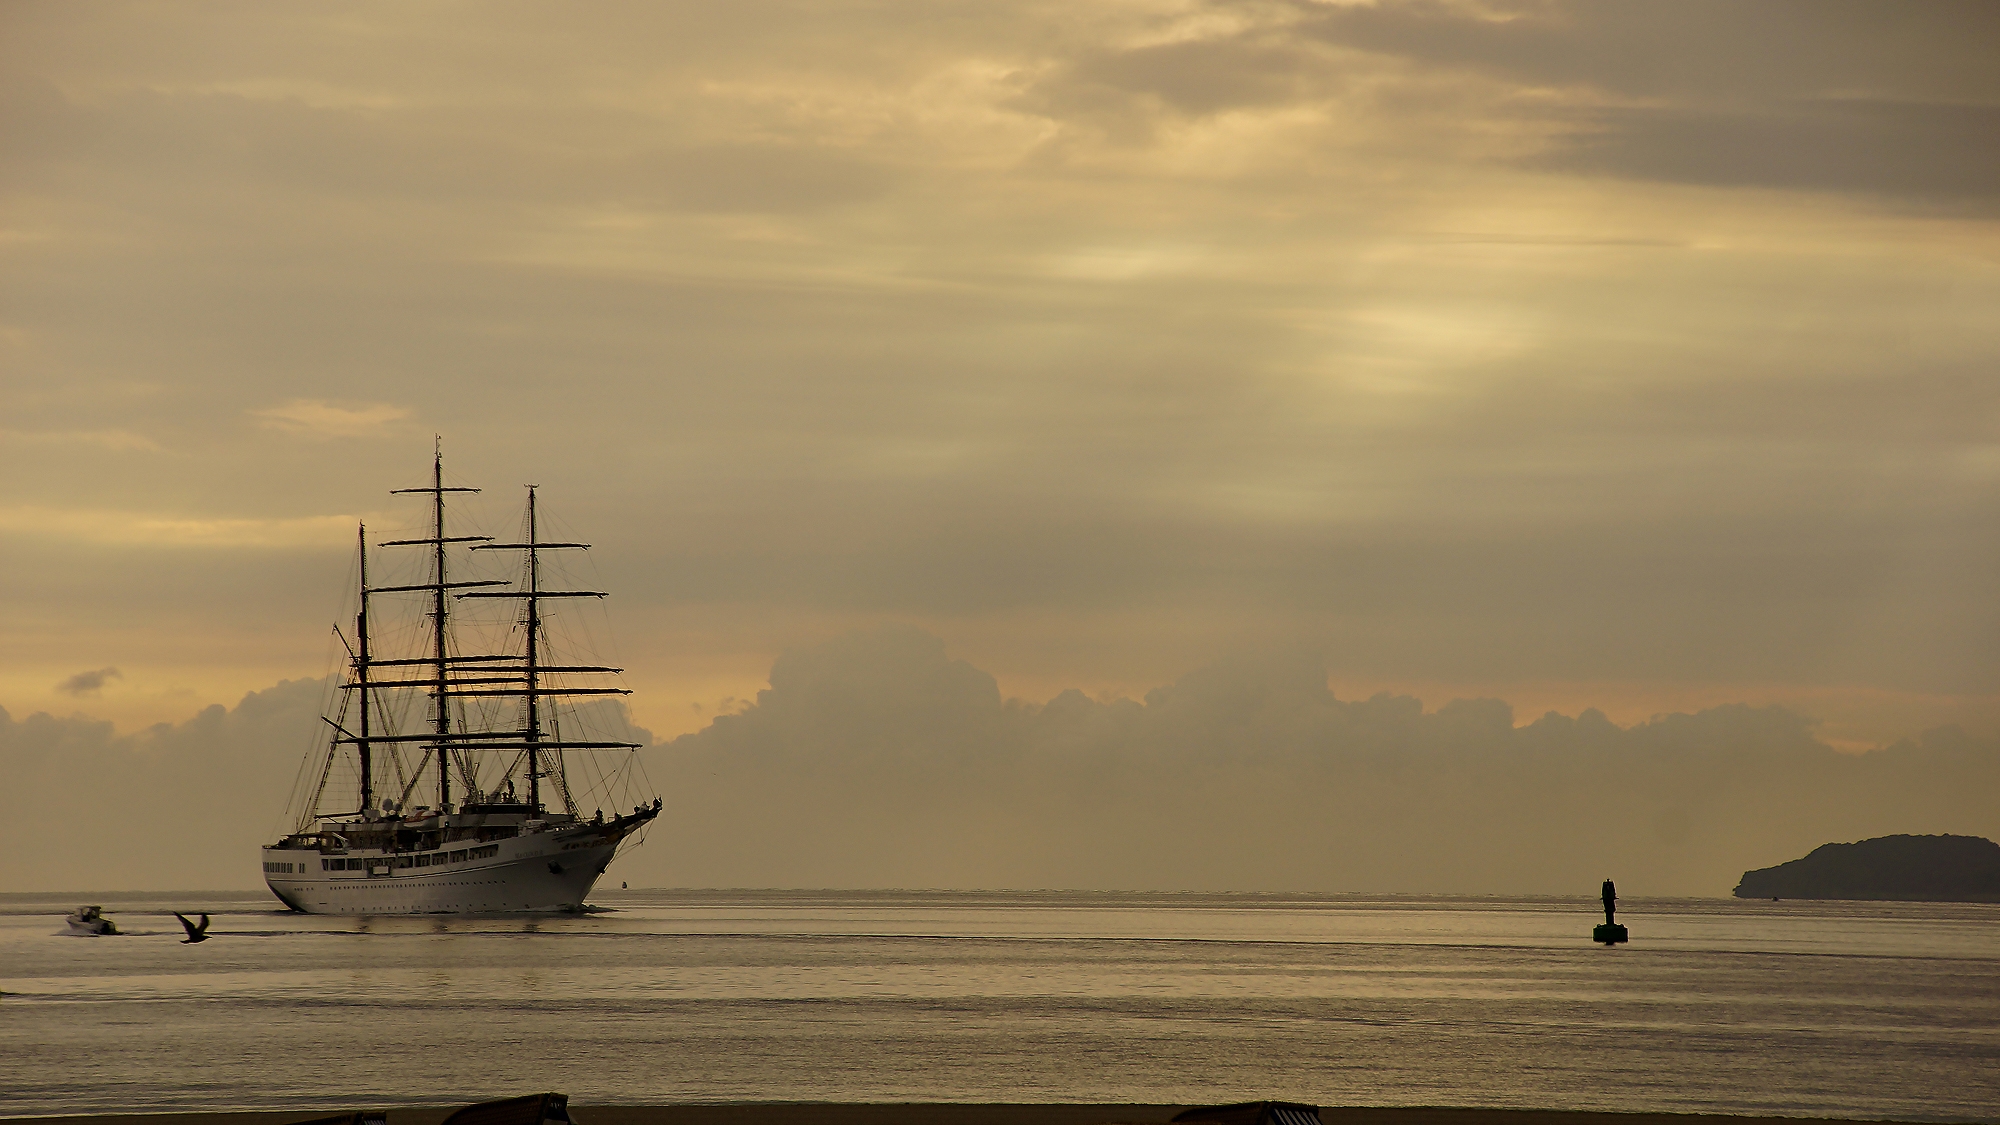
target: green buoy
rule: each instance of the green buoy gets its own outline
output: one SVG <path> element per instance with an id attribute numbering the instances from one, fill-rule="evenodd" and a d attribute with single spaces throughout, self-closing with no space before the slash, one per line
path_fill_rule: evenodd
<path id="1" fill-rule="evenodd" d="M 1627 928 L 1614 922 L 1616 895 L 1614 883 L 1607 879 L 1602 886 L 1601 896 L 1605 914 L 1605 922 L 1593 928 L 1592 940 L 1610 947 L 1628 940 Z"/>

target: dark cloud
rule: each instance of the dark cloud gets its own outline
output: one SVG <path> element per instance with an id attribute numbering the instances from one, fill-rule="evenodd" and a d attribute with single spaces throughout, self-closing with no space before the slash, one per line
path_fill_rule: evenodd
<path id="1" fill-rule="evenodd" d="M 122 678 L 122 674 L 117 667 L 107 667 L 99 669 L 79 672 L 64 680 L 57 686 L 56 690 L 71 695 L 94 695 L 102 689 L 108 680 Z"/>
<path id="2" fill-rule="evenodd" d="M 1193 673 L 1136 701 L 1063 693 L 1041 706 L 1002 699 L 989 676 L 946 655 L 937 639 L 905 627 L 851 635 L 783 657 L 754 706 L 673 743 L 664 753 L 676 817 L 632 868 L 669 883 L 715 885 L 1576 892 L 1608 874 L 1650 893 L 1725 894 L 1742 870 L 1828 842 L 1897 831 L 1994 833 L 2000 824 L 1981 798 L 2000 777 L 2000 747 L 1949 731 L 1856 758 L 1816 742 L 1808 721 L 1781 709 L 1729 706 L 1619 727 L 1594 710 L 1515 726 L 1511 708 L 1496 700 L 1458 700 L 1430 712 L 1406 695 L 1342 701 L 1328 691 L 1323 663 L 1304 655 L 1235 658 Z"/>
<path id="3" fill-rule="evenodd" d="M 1605 108 L 1584 113 L 1584 127 L 1569 143 L 1538 162 L 1545 167 L 1685 183 L 1821 191 L 1842 191 L 1939 198 L 2000 196 L 2000 107 L 1851 101 L 1794 103 L 1755 113 L 1682 108 Z"/>
<path id="4" fill-rule="evenodd" d="M 1662 5 L 1639 0 L 1519 0 L 1488 3 L 1412 0 L 1366 5 L 1305 5 L 1301 34 L 1345 46 L 1400 56 L 1429 66 L 1465 68 L 1536 87 L 1585 86 L 1625 96 L 1689 101 L 1756 101 L 1847 93 L 1929 100 L 2000 98 L 2000 77 L 1991 65 L 1991 46 L 2000 40 L 2000 11 L 1979 0 L 1952 0 L 1886 5 L 1860 0 L 1759 0 L 1751 3 L 1711 0 Z"/>
<path id="5" fill-rule="evenodd" d="M 1581 111 L 1584 128 L 1537 164 L 1543 167 L 1675 182 L 1938 197 L 1989 196 L 2000 190 L 2000 69 L 1992 66 L 1993 45 L 2000 42 L 2000 11 L 1987 4 L 1936 3 L 1904 5 L 1768 2 L 1744 4 L 1534 3 L 1492 7 L 1426 2 L 1336 7 L 1307 20 L 1306 34 L 1349 47 L 1392 54 L 1433 67 L 1461 68 L 1516 84 L 1519 92 L 1557 86 L 1593 92 L 1600 104 Z M 1510 114 L 1531 122 L 1537 112 L 1524 103 Z"/>

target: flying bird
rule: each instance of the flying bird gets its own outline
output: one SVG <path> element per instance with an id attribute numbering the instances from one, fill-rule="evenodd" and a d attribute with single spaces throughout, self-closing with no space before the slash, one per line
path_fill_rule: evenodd
<path id="1" fill-rule="evenodd" d="M 209 924 L 209 916 L 205 913 L 200 916 L 200 922 L 197 924 L 178 912 L 174 912 L 175 917 L 179 920 L 189 936 L 180 944 L 193 944 L 201 942 L 207 939 L 207 931 Z"/>

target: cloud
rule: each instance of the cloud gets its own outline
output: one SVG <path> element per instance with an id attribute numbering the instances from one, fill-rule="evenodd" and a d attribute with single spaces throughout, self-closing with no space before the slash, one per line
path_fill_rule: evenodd
<path id="1" fill-rule="evenodd" d="M 286 432 L 325 438 L 340 437 L 380 436 L 396 422 L 409 417 L 410 409 L 384 404 L 340 405 L 321 400 L 296 399 L 279 406 L 251 411 L 263 424 Z"/>
<path id="2" fill-rule="evenodd" d="M 1582 126 L 1566 145 L 1533 162 L 1547 167 L 1689 183 L 1943 198 L 2000 196 L 2000 148 L 1989 141 L 2000 132 L 2000 106 L 1944 105 L 1845 99 L 1788 103 L 1758 112 L 1732 112 L 1682 107 L 1605 107 L 1581 114 Z"/>
<path id="3" fill-rule="evenodd" d="M 1619 727 L 1594 710 L 1518 725 L 1499 700 L 1457 700 L 1431 711 L 1406 695 L 1341 701 L 1327 689 L 1323 663 L 1303 653 L 1238 657 L 1208 666 L 1133 701 L 1063 693 L 1041 705 L 1003 699 L 991 675 L 947 656 L 938 638 L 904 626 L 847 635 L 782 657 L 754 705 L 666 748 L 670 816 L 652 852 L 634 855 L 632 871 L 667 883 L 703 885 L 1112 888 L 1585 893 L 1607 874 L 1639 893 L 1725 895 L 1743 870 L 1802 854 L 1821 843 L 1896 832 L 2000 833 L 2000 819 L 1980 796 L 2000 781 L 2000 746 L 1946 730 L 1865 756 L 1840 754 L 1815 739 L 1808 721 L 1782 709 L 1731 705 Z"/>
<path id="4" fill-rule="evenodd" d="M 221 888 L 257 886 L 257 847 L 283 830 L 285 794 L 316 731 L 324 687 L 319 681 L 290 681 L 244 697 L 234 708 L 212 705 L 179 724 L 161 724 L 133 734 L 117 734 L 109 723 L 37 713 L 18 720 L 0 709 L 0 764 L 9 772 L 11 791 L 33 797 L 0 826 L 0 843 L 10 855 L 38 854 L 52 864 L 45 873 L 24 859 L 0 858 L 0 877 L 8 886 L 40 889 Z M 62 832 L 84 810 L 107 811 L 98 831 L 81 834 Z M 32 843 L 62 833 L 68 843 L 53 854 Z M 148 848 L 145 841 L 177 838 L 181 845 L 171 849 Z"/>
<path id="5" fill-rule="evenodd" d="M 635 198 L 664 203 L 672 208 L 701 212 L 782 212 L 805 211 L 871 199 L 885 193 L 894 181 L 889 170 L 851 156 L 805 146 L 749 145 L 700 145 L 650 154 L 633 161 L 626 173 Z"/>
<path id="6" fill-rule="evenodd" d="M 1928 197 L 1985 197 L 2000 191 L 2000 159 L 1989 140 L 2000 125 L 2000 90 L 1987 47 L 2000 32 L 2000 19 L 1989 4 L 1898 5 L 1791 3 L 1661 5 L 1593 2 L 1470 4 L 1415 2 L 1334 7 L 1301 23 L 1302 34 L 1328 43 L 1401 57 L 1437 69 L 1467 71 L 1512 84 L 1519 119 L 1533 120 L 1538 102 L 1551 107 L 1549 122 L 1579 121 L 1550 135 L 1551 148 L 1533 166 L 1675 182 Z"/>
<path id="7" fill-rule="evenodd" d="M 122 679 L 122 674 L 117 667 L 106 667 L 101 669 L 79 672 L 65 680 L 56 687 L 57 691 L 76 696 L 93 695 L 100 691 L 108 679 Z"/>
<path id="8" fill-rule="evenodd" d="M 2000 14 L 1978 0 L 1887 7 L 1862 1 L 1775 0 L 1749 5 L 1720 0 L 1702 0 L 1665 7 L 1640 0 L 1504 0 L 1492 3 L 1452 0 L 1410 0 L 1400 3 L 1313 6 L 1297 26 L 1305 37 L 1408 59 L 1435 67 L 1480 71 L 1534 87 L 1586 87 L 1631 98 L 1745 101 L 1860 91 L 1923 100 L 1948 92 L 1960 98 L 1989 99 L 2000 95 L 2000 79 L 1990 66 L 1989 45 L 2000 28 Z"/>
<path id="9" fill-rule="evenodd" d="M 1619 727 L 1594 710 L 1518 724 L 1499 700 L 1457 700 L 1431 710 L 1407 695 L 1342 700 L 1328 690 L 1323 663 L 1306 650 L 1237 655 L 1196 670 L 1135 700 L 1065 691 L 1040 704 L 1005 697 L 990 674 L 948 654 L 939 638 L 905 625 L 858 631 L 784 654 L 755 702 L 667 745 L 639 752 L 669 807 L 645 846 L 620 859 L 616 876 L 642 885 L 824 887 L 1090 888 L 1587 894 L 1607 875 L 1634 894 L 1726 895 L 1742 871 L 1798 857 L 1819 844 L 1900 832 L 2000 836 L 2000 820 L 1987 797 L 2000 782 L 2000 743 L 1945 729 L 1869 754 L 1839 754 L 1814 738 L 1809 722 L 1781 708 L 1731 705 Z M 0 716 L 0 760 L 23 812 L 0 823 L 0 881 L 50 889 L 256 886 L 255 847 L 284 829 L 287 792 L 320 776 L 299 764 L 322 747 L 326 682 L 301 679 L 126 736 L 84 717 Z M 100 831 L 55 855 L 28 846 L 81 806 L 116 810 Z M 169 855 L 135 845 L 178 828 L 189 846 Z M 651 736 L 608 710 L 594 718 L 644 744 Z"/>
<path id="10" fill-rule="evenodd" d="M 1326 58 L 1307 44 L 1266 35 L 1255 36 L 1236 34 L 1224 37 L 1192 39 L 1084 54 L 1042 81 L 1023 104 L 1059 114 L 1086 113 L 1096 107 L 1114 104 L 1117 98 L 1134 95 L 1156 99 L 1162 105 L 1189 116 L 1203 116 L 1231 110 L 1283 106 L 1324 94 L 1330 67 Z"/>
<path id="11" fill-rule="evenodd" d="M 162 447 L 155 441 L 145 435 L 121 429 L 39 432 L 0 429 L 0 440 L 33 444 L 90 446 L 113 451 L 131 451 L 158 452 Z"/>
<path id="12" fill-rule="evenodd" d="M 325 546 L 352 541 L 356 520 L 346 515 L 272 519 L 174 516 L 143 512 L 91 510 L 58 510 L 25 506 L 0 507 L 0 531 L 25 539 L 62 540 L 108 546 L 146 546 L 204 548 Z"/>
<path id="13" fill-rule="evenodd" d="M 13 605 L 75 649 L 16 646 L 6 678 L 29 684 L 112 651 L 140 676 L 133 642 L 232 620 L 244 643 L 213 644 L 198 682 L 249 686 L 311 671 L 358 512 L 383 534 L 421 524 L 415 505 L 382 497 L 423 477 L 435 422 L 452 470 L 493 498 L 530 479 L 595 542 L 623 613 L 704 616 L 701 630 L 659 630 L 633 670 L 652 682 L 721 653 L 729 680 L 703 696 L 743 695 L 786 644 L 880 616 L 928 623 L 1012 684 L 1157 685 L 1222 649 L 1313 637 L 1341 671 L 1372 683 L 1731 682 L 1762 701 L 1837 690 L 1971 696 L 1992 684 L 1996 334 L 1991 222 L 1910 199 L 1981 200 L 1996 79 L 1981 9 L 1910 5 L 1223 2 L 815 9 L 749 2 L 706 13 L 624 6 L 581 17 L 521 6 L 473 26 L 418 5 L 330 18 L 282 6 L 235 12 L 112 1 L 105 16 L 53 5 L 9 24 L 7 64 L 3 364 Z M 1876 722 L 1873 742 L 1936 724 L 1935 714 Z M 277 568 L 265 552 L 178 547 L 305 546 Z"/>

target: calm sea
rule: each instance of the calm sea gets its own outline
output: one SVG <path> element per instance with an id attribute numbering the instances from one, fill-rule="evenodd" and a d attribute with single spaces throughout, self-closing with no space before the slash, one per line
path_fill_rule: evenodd
<path id="1" fill-rule="evenodd" d="M 1592 900 L 1062 894 L 629 892 L 598 895 L 607 912 L 570 918 L 336 919 L 284 914 L 262 895 L 95 896 L 130 936 L 62 937 L 70 896 L 0 895 L 0 1115 L 451 1103 L 542 1089 L 566 1090 L 578 1104 L 765 1101 L 1055 1101 L 1191 1103 L 1277 1098 L 1331 1105 L 1458 1105 L 1783 1114 L 1919 1120 L 2000 1120 L 2000 906 L 1633 900 L 1620 913 L 1633 942 L 1608 950 L 1587 941 L 1597 914 Z M 182 946 L 173 908 L 213 914 L 212 940 Z"/>

